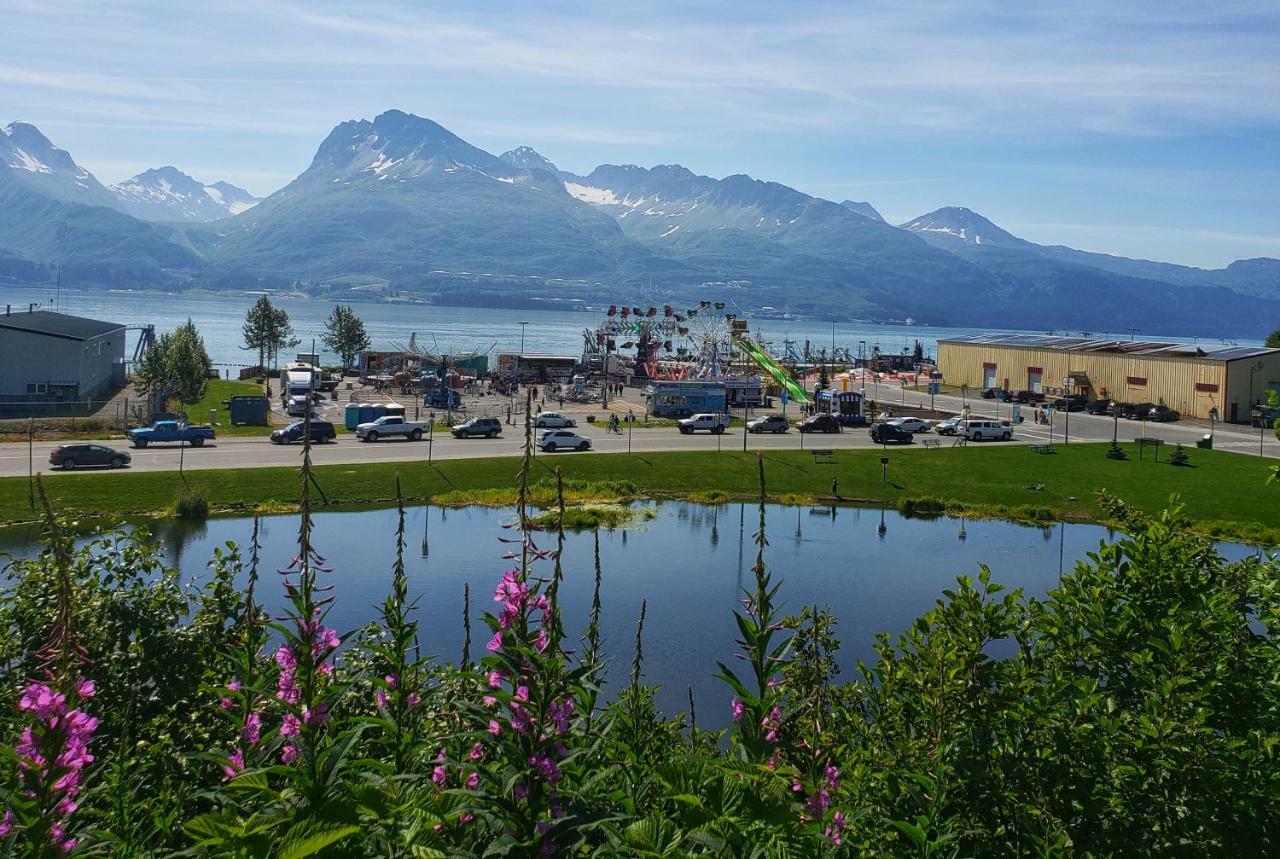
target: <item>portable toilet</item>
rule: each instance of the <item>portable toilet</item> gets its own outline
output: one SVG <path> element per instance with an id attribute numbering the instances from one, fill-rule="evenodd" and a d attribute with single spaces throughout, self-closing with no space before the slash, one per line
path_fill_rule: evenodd
<path id="1" fill-rule="evenodd" d="M 367 403 L 361 403 L 359 406 L 359 423 L 368 423 L 374 421 L 376 417 L 373 404 Z"/>
<path id="2" fill-rule="evenodd" d="M 373 416 L 370 420 L 376 420 L 386 415 L 387 414 L 386 405 L 379 403 L 371 406 Z"/>
<path id="3" fill-rule="evenodd" d="M 231 424 L 237 426 L 241 425 L 264 426 L 268 425 L 269 402 L 266 397 L 258 395 L 237 395 L 229 398 L 228 405 Z"/>
<path id="4" fill-rule="evenodd" d="M 345 407 L 344 420 L 344 424 L 347 430 L 354 431 L 360 422 L 360 405 L 355 403 L 350 403 Z"/>
<path id="5" fill-rule="evenodd" d="M 390 416 L 405 417 L 405 406 L 393 403 L 387 403 L 379 406 L 378 408 L 382 409 L 384 414 Z"/>

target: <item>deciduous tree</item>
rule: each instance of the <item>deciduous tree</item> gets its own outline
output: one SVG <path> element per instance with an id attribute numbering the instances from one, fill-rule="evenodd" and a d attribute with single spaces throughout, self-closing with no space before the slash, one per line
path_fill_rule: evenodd
<path id="1" fill-rule="evenodd" d="M 350 306 L 335 305 L 327 321 L 327 332 L 322 337 L 322 341 L 329 350 L 340 356 L 344 369 L 351 367 L 360 353 L 370 348 L 371 342 L 365 330 L 362 320 L 356 315 Z"/>

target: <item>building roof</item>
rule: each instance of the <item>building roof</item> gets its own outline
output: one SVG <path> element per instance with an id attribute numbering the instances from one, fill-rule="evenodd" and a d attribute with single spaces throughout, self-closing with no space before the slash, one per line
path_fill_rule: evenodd
<path id="1" fill-rule="evenodd" d="M 107 322 L 48 311 L 30 311 L 0 315 L 0 329 L 14 330 L 72 340 L 81 341 L 100 336 L 125 328 L 123 324 Z"/>
<path id="2" fill-rule="evenodd" d="M 1078 353 L 1097 353 L 1210 360 L 1226 362 L 1280 353 L 1280 349 L 1226 345 L 1173 343 L 1156 341 L 1110 340 L 1048 335 L 1013 334 L 996 334 L 966 335 L 940 339 L 940 343 L 1018 347 Z"/>

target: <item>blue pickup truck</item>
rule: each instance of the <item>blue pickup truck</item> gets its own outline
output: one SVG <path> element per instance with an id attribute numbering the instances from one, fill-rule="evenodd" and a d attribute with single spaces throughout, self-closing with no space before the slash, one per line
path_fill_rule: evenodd
<path id="1" fill-rule="evenodd" d="M 174 420 L 161 420 L 148 427 L 129 429 L 126 435 L 135 447 L 143 448 L 152 443 L 177 443 L 184 442 L 194 447 L 201 447 L 206 440 L 213 440 L 215 436 L 214 430 L 208 426 L 193 426 Z"/>

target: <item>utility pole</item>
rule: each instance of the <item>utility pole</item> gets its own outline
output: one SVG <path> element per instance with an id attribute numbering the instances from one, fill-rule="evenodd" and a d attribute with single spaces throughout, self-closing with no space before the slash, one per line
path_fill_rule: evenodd
<path id="1" fill-rule="evenodd" d="M 33 450 L 34 418 L 29 416 L 28 427 L 29 481 L 29 504 L 31 509 L 35 510 L 34 499 L 33 462 Z"/>

